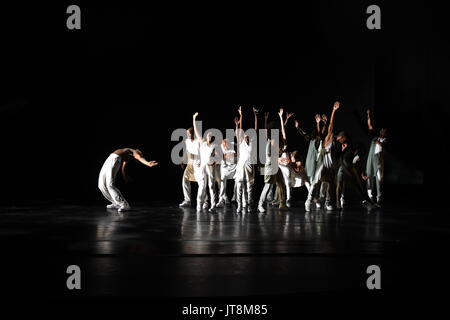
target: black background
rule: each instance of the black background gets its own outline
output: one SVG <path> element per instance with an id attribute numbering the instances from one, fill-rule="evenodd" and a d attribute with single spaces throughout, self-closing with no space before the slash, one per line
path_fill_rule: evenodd
<path id="1" fill-rule="evenodd" d="M 399 174 L 389 180 L 398 192 L 411 192 L 404 184 L 418 188 L 423 198 L 439 199 L 446 190 L 435 187 L 447 177 L 446 169 L 448 144 L 445 138 L 448 128 L 450 94 L 448 89 L 449 49 L 445 10 L 428 2 L 366 1 L 315 1 L 289 5 L 277 3 L 244 5 L 224 2 L 213 5 L 176 4 L 141 6 L 129 3 L 94 5 L 79 1 L 82 13 L 82 30 L 66 29 L 66 7 L 72 3 L 1 6 L 0 17 L 2 87 L 0 91 L 1 163 L 0 203 L 8 205 L 43 202 L 104 203 L 97 186 L 98 171 L 109 153 L 120 147 L 135 147 L 141 149 L 149 160 L 159 160 L 160 166 L 150 169 L 137 165 L 131 168 L 136 183 L 123 189 L 130 201 L 149 203 L 161 200 L 175 202 L 181 201 L 181 169 L 170 162 L 170 152 L 175 143 L 169 140 L 173 129 L 191 127 L 192 114 L 198 110 L 206 128 L 232 128 L 237 105 L 245 105 L 245 127 L 252 126 L 251 106 L 270 111 L 272 116 L 280 105 L 292 111 L 308 131 L 314 126 L 314 113 L 329 113 L 334 100 L 341 101 L 336 130 L 346 129 L 358 140 L 368 141 L 360 126 L 367 107 L 375 108 L 377 124 L 389 127 L 391 134 L 389 149 Z M 366 7 L 371 4 L 379 4 L 382 14 L 382 30 L 366 29 Z"/>

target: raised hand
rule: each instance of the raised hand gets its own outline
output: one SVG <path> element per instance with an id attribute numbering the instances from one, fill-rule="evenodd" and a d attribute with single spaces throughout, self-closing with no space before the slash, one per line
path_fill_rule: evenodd
<path id="1" fill-rule="evenodd" d="M 286 120 L 293 116 L 295 114 L 293 113 L 288 113 L 287 116 Z"/>
<path id="2" fill-rule="evenodd" d="M 239 125 L 240 121 L 238 117 L 235 117 L 234 120 L 234 122 L 236 126 Z"/>
<path id="3" fill-rule="evenodd" d="M 197 117 L 199 113 L 197 111 L 193 116 L 193 118 L 196 118 Z"/>
<path id="4" fill-rule="evenodd" d="M 321 117 L 318 113 L 317 115 L 316 113 L 315 118 L 316 123 L 320 123 L 321 119 Z"/>
<path id="5" fill-rule="evenodd" d="M 371 114 L 371 110 L 369 107 L 366 111 L 368 116 L 372 115 Z"/>
<path id="6" fill-rule="evenodd" d="M 282 118 L 284 111 L 283 107 L 282 109 L 281 107 L 278 113 L 281 118 Z"/>
<path id="7" fill-rule="evenodd" d="M 326 115 L 324 114 L 322 114 L 322 120 L 325 124 L 326 123 L 328 119 Z"/>
<path id="8" fill-rule="evenodd" d="M 239 106 L 238 111 L 239 114 L 242 115 L 242 106 Z"/>
<path id="9" fill-rule="evenodd" d="M 298 120 L 295 120 L 295 127 L 298 129 L 300 126 L 300 124 Z"/>
<path id="10" fill-rule="evenodd" d="M 269 117 L 269 112 L 265 112 L 264 115 L 265 120 L 267 120 Z"/>
<path id="11" fill-rule="evenodd" d="M 253 107 L 253 111 L 255 115 L 257 115 L 259 111 L 258 109 L 257 111 L 257 109 Z"/>
<path id="12" fill-rule="evenodd" d="M 337 101 L 334 103 L 333 110 L 335 110 L 339 109 L 340 105 L 340 103 L 341 102 Z"/>

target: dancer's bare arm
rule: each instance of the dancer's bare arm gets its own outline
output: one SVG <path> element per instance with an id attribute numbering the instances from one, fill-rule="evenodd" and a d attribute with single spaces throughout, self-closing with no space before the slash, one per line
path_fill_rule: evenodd
<path id="1" fill-rule="evenodd" d="M 201 136 L 197 126 L 196 123 L 196 119 L 198 115 L 198 112 L 196 112 L 193 116 L 193 126 L 196 138 L 198 140 L 201 142 L 203 142 L 203 140 L 202 136 Z"/>
<path id="2" fill-rule="evenodd" d="M 372 113 L 371 109 L 367 109 L 367 119 L 368 129 L 369 131 L 373 131 L 374 129 L 373 124 Z"/>
<path id="3" fill-rule="evenodd" d="M 239 106 L 238 110 L 239 116 L 239 128 L 237 132 L 237 140 L 239 144 L 242 141 L 243 137 L 242 120 L 243 122 L 242 107 L 243 106 Z"/>
<path id="4" fill-rule="evenodd" d="M 258 129 L 258 112 L 260 111 L 255 108 L 253 108 L 254 117 L 255 125 L 255 131 L 259 130 Z"/>
<path id="5" fill-rule="evenodd" d="M 328 132 L 324 142 L 324 145 L 327 146 L 332 142 L 333 136 L 334 123 L 335 113 L 339 108 L 340 106 L 340 101 L 339 103 L 338 101 L 334 103 L 332 113 L 330 118 L 330 122 L 328 128 Z"/>
<path id="6" fill-rule="evenodd" d="M 310 141 L 311 139 L 311 138 L 306 132 L 301 129 L 300 124 L 298 120 L 295 120 L 295 127 L 301 136 L 302 135 L 305 139 L 306 141 Z"/>
<path id="7" fill-rule="evenodd" d="M 326 131 L 328 118 L 327 117 L 324 113 L 322 116 L 322 120 L 323 124 L 322 131 L 320 132 L 319 126 L 318 128 L 318 132 L 319 134 L 321 133 L 322 135 L 322 136 L 324 135 Z"/>
<path id="8" fill-rule="evenodd" d="M 284 125 L 283 116 L 284 111 L 283 108 L 280 108 L 280 110 L 278 114 L 279 114 L 280 120 L 281 125 L 282 137 L 285 142 L 285 144 L 287 139 Z"/>
<path id="9" fill-rule="evenodd" d="M 287 113 L 286 118 L 284 122 L 285 127 L 286 126 L 288 122 L 289 118 L 290 118 L 295 114 L 293 113 Z"/>
<path id="10" fill-rule="evenodd" d="M 144 158 L 142 153 L 140 150 L 136 149 L 133 153 L 134 158 L 143 164 L 149 167 L 152 167 L 157 165 L 158 163 L 155 161 L 149 161 Z"/>

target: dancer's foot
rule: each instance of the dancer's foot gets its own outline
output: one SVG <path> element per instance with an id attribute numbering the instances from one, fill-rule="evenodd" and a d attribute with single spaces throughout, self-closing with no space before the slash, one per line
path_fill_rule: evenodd
<path id="1" fill-rule="evenodd" d="M 258 207 L 258 211 L 262 213 L 264 213 L 266 211 L 262 204 L 259 204 Z"/>
<path id="2" fill-rule="evenodd" d="M 180 206 L 178 207 L 189 207 L 191 206 L 191 202 L 189 201 L 184 201 L 178 205 Z"/>
<path id="3" fill-rule="evenodd" d="M 118 209 L 118 212 L 121 212 L 131 210 L 131 207 L 127 204 L 123 204 L 125 205 L 121 205 Z"/>
<path id="4" fill-rule="evenodd" d="M 223 208 L 225 206 L 225 202 L 222 200 L 221 200 L 217 203 L 216 207 L 219 208 Z"/>
<path id="5" fill-rule="evenodd" d="M 308 213 L 309 212 L 311 208 L 310 209 L 311 205 L 311 201 L 310 200 L 306 200 L 305 203 L 305 209 Z M 316 205 L 317 207 L 317 204 Z"/>
<path id="6" fill-rule="evenodd" d="M 108 209 L 117 209 L 120 207 L 118 205 L 114 204 L 110 204 L 105 207 Z"/>

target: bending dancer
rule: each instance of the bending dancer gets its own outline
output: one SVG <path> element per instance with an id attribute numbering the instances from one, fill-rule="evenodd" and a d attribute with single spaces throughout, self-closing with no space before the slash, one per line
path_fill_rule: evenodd
<path id="1" fill-rule="evenodd" d="M 325 208 L 332 211 L 335 207 L 331 204 L 334 202 L 335 192 L 334 186 L 335 178 L 335 146 L 333 134 L 335 113 L 340 108 L 340 102 L 335 102 L 333 108 L 327 134 L 323 142 L 320 143 L 317 163 L 315 172 L 308 195 L 307 199 L 305 202 L 305 210 L 310 211 L 312 197 L 320 182 L 324 185 L 326 195 L 325 204 Z"/>
<path id="2" fill-rule="evenodd" d="M 223 158 L 220 165 L 220 182 L 219 201 L 216 207 L 222 207 L 229 203 L 227 195 L 226 196 L 227 181 L 235 178 L 236 168 L 236 153 L 234 149 L 234 143 L 230 142 L 226 139 L 223 139 L 221 146 L 223 155 Z M 239 119 L 235 117 L 235 132 L 238 132 Z"/>
<path id="3" fill-rule="evenodd" d="M 244 134 L 242 127 L 242 106 L 238 108 L 239 115 L 239 129 L 237 133 L 238 150 L 239 150 L 235 176 L 235 182 L 237 186 L 237 206 L 236 213 L 244 212 L 246 211 L 251 212 L 252 206 L 252 196 L 254 182 L 255 170 L 252 161 L 252 156 L 255 149 L 256 136 L 250 137 Z M 257 116 L 258 110 L 253 108 L 255 123 L 255 132 L 257 129 Z"/>
<path id="4" fill-rule="evenodd" d="M 198 112 L 193 115 L 193 123 L 195 135 L 200 144 L 200 161 L 196 163 L 195 178 L 198 184 L 197 205 L 197 211 L 201 211 L 202 208 L 207 210 L 207 204 L 205 200 L 206 196 L 206 187 L 208 187 L 210 196 L 211 205 L 208 211 L 213 211 L 215 208 L 215 191 L 214 187 L 215 177 L 215 153 L 214 155 L 215 150 L 214 137 L 210 131 L 208 133 L 205 141 L 202 136 L 201 136 L 196 124 Z"/>
<path id="5" fill-rule="evenodd" d="M 368 195 L 375 204 L 381 206 L 383 199 L 384 166 L 384 147 L 387 137 L 387 128 L 381 128 L 378 135 L 377 135 L 373 125 L 372 113 L 370 109 L 367 109 L 368 128 L 372 138 L 366 164 L 366 172 L 368 191 Z M 375 191 L 377 195 L 376 200 L 374 195 Z"/>
<path id="6" fill-rule="evenodd" d="M 157 161 L 147 161 L 143 156 L 141 151 L 137 149 L 123 148 L 124 149 L 119 149 L 110 154 L 104 163 L 99 174 L 98 187 L 106 199 L 112 203 L 106 206 L 109 209 L 116 209 L 120 212 L 131 209 L 129 203 L 125 200 L 120 191 L 115 184 L 117 175 L 120 169 L 125 182 L 128 182 L 128 176 L 126 172 L 126 168 L 128 163 L 133 160 L 136 160 L 149 167 L 157 165 Z"/>
<path id="7" fill-rule="evenodd" d="M 258 211 L 262 213 L 266 211 L 263 204 L 267 201 L 271 185 L 276 184 L 278 194 L 279 206 L 280 209 L 286 208 L 286 202 L 285 189 L 282 175 L 281 171 L 278 166 L 278 161 L 279 151 L 284 149 L 284 142 L 277 151 L 276 155 L 272 156 L 272 146 L 274 146 L 276 142 L 274 138 L 271 135 L 271 127 L 267 131 L 268 136 L 267 137 L 266 149 L 265 150 L 266 161 L 264 169 L 264 180 L 265 184 L 261 193 L 258 205 Z M 284 130 L 283 115 L 283 109 L 280 109 L 279 113 L 282 129 L 283 138 L 285 138 Z M 272 158 L 276 159 L 275 162 Z"/>
<path id="8" fill-rule="evenodd" d="M 182 203 L 178 206 L 183 207 L 191 207 L 191 182 L 195 182 L 194 163 L 199 161 L 199 149 L 200 145 L 198 141 L 195 137 L 194 129 L 192 127 L 186 130 L 187 138 L 185 142 L 186 146 L 187 158 L 187 163 L 183 174 L 182 183 L 184 199 Z"/>

